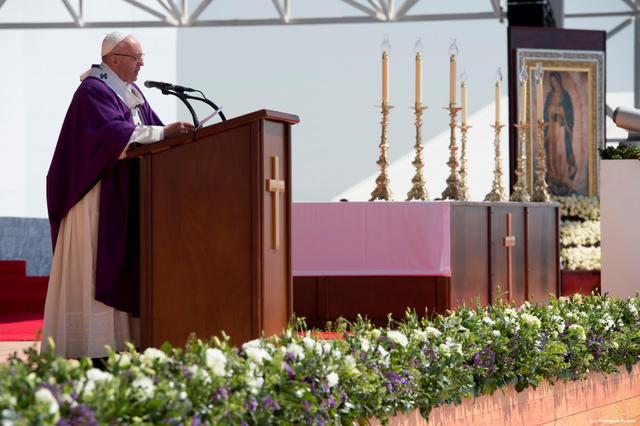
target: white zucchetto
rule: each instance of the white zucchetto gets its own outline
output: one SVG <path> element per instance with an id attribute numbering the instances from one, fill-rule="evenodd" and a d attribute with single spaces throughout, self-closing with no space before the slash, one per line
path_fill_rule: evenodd
<path id="1" fill-rule="evenodd" d="M 102 42 L 101 51 L 101 56 L 105 56 L 111 52 L 115 46 L 119 44 L 123 40 L 131 34 L 126 34 L 116 31 L 115 31 L 106 35 Z"/>

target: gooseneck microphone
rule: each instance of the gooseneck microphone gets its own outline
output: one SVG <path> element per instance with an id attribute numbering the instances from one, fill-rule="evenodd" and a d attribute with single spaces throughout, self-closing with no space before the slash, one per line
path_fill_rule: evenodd
<path id="1" fill-rule="evenodd" d="M 144 86 L 148 88 L 156 88 L 162 90 L 173 90 L 177 92 L 196 92 L 196 90 L 191 88 L 178 85 L 174 85 L 170 83 L 154 81 L 148 81 L 150 80 L 144 82 Z"/>

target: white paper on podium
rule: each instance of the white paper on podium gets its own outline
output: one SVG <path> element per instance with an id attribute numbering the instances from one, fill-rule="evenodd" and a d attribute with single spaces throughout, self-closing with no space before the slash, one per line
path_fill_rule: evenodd
<path id="1" fill-rule="evenodd" d="M 219 112 L 223 109 L 221 108 L 216 109 L 213 113 L 201 120 L 198 128 L 200 128 L 207 122 L 212 118 L 219 114 Z"/>

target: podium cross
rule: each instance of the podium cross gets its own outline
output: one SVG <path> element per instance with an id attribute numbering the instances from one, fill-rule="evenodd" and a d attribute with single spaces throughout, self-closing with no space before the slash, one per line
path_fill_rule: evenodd
<path id="1" fill-rule="evenodd" d="M 516 244 L 516 237 L 512 233 L 512 213 L 506 213 L 506 235 L 503 240 L 503 244 L 507 251 L 507 267 L 508 283 L 507 287 L 508 295 L 508 300 L 511 301 L 512 299 L 512 249 Z"/>
<path id="2" fill-rule="evenodd" d="M 271 174 L 272 178 L 266 180 L 266 190 L 271 193 L 272 205 L 272 249 L 278 249 L 280 244 L 280 232 L 279 228 L 280 218 L 280 193 L 283 193 L 285 189 L 285 182 L 279 178 L 279 160 L 278 156 L 271 156 Z"/>

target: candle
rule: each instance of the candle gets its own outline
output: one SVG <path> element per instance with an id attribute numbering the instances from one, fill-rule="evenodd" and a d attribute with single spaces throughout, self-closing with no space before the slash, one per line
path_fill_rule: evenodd
<path id="1" fill-rule="evenodd" d="M 385 50 L 382 57 L 382 101 L 386 103 L 389 97 L 389 83 L 388 79 L 389 75 L 389 55 Z"/>
<path id="2" fill-rule="evenodd" d="M 450 98 L 449 102 L 451 106 L 456 103 L 456 62 L 458 51 L 456 43 L 454 39 L 450 46 L 449 50 L 450 60 Z"/>
<path id="3" fill-rule="evenodd" d="M 461 93 L 462 115 L 462 121 L 461 123 L 464 127 L 467 123 L 467 112 L 468 108 L 467 99 L 467 82 L 463 81 L 461 85 Z"/>
<path id="4" fill-rule="evenodd" d="M 387 103 L 389 99 L 389 59 L 390 43 L 388 37 L 385 37 L 381 45 L 382 55 L 382 102 Z"/>
<path id="5" fill-rule="evenodd" d="M 544 72 L 541 63 L 537 63 L 535 72 L 536 88 L 536 117 L 538 122 L 543 122 L 543 76 Z"/>
<path id="6" fill-rule="evenodd" d="M 519 122 L 525 125 L 527 121 L 526 106 L 527 82 L 527 68 L 523 65 L 521 69 L 519 77 L 520 87 L 520 102 L 518 118 L 519 116 Z"/>
<path id="7" fill-rule="evenodd" d="M 501 70 L 499 67 L 496 74 L 495 91 L 495 123 L 500 123 L 501 107 L 501 87 L 502 75 Z"/>
<path id="8" fill-rule="evenodd" d="M 415 56 L 415 104 L 422 104 L 422 56 L 423 46 L 420 38 L 419 37 L 414 46 Z"/>

